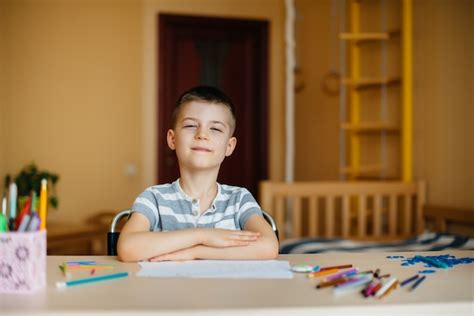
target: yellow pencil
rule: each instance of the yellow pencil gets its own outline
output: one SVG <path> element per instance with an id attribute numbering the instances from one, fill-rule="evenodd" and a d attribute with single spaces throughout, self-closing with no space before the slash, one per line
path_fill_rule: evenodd
<path id="1" fill-rule="evenodd" d="M 46 228 L 46 224 L 47 204 L 47 180 L 42 178 L 41 182 L 40 201 L 40 208 L 39 212 L 40 222 L 40 230 L 45 230 Z"/>
<path id="2" fill-rule="evenodd" d="M 83 270 L 100 269 L 112 269 L 115 267 L 111 265 L 80 265 L 78 266 L 68 266 L 68 269 L 71 270 Z"/>

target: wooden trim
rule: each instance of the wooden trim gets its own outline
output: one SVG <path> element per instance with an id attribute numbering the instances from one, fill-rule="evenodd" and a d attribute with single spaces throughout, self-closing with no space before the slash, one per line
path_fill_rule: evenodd
<path id="1" fill-rule="evenodd" d="M 432 219 L 435 220 L 436 230 L 441 231 L 446 231 L 449 223 L 455 223 L 463 225 L 474 225 L 474 210 L 462 209 L 451 207 L 431 205 L 426 205 L 423 209 L 423 216 L 428 219 Z"/>
<path id="2" fill-rule="evenodd" d="M 309 199 L 309 212 L 308 216 L 309 224 L 309 236 L 314 237 L 318 236 L 318 209 L 317 205 L 318 201 L 318 197 L 316 196 L 311 196 Z"/>

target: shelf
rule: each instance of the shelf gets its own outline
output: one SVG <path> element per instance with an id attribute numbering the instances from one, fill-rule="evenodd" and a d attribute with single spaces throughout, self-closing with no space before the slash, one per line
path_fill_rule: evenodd
<path id="1" fill-rule="evenodd" d="M 340 33 L 338 37 L 342 40 L 347 40 L 361 42 L 368 42 L 388 40 L 397 36 L 401 33 L 397 30 L 393 31 L 387 32 L 371 32 L 349 33 Z"/>
<path id="2" fill-rule="evenodd" d="M 350 167 L 345 167 L 340 169 L 340 172 L 347 175 L 356 175 L 361 173 L 365 173 L 380 172 L 382 169 L 382 165 L 378 164 L 372 164 L 370 165 L 363 165 L 358 167 L 357 171 L 353 169 Z"/>
<path id="3" fill-rule="evenodd" d="M 359 132 L 379 132 L 383 131 L 392 132 L 397 132 L 399 131 L 399 127 L 394 125 L 381 122 L 362 122 L 357 124 L 345 123 L 341 124 L 341 128 L 348 131 Z"/>
<path id="4" fill-rule="evenodd" d="M 355 175 L 358 181 L 379 181 L 381 180 L 386 181 L 400 181 L 400 178 L 393 176 L 389 176 L 371 175 L 366 175 L 358 174 L 360 175 Z"/>
<path id="5" fill-rule="evenodd" d="M 401 79 L 397 77 L 394 77 L 390 78 L 363 78 L 355 79 L 347 78 L 343 78 L 341 82 L 344 85 L 350 86 L 356 89 L 364 89 L 376 87 L 380 87 L 384 85 L 388 85 L 399 84 L 401 81 Z"/>

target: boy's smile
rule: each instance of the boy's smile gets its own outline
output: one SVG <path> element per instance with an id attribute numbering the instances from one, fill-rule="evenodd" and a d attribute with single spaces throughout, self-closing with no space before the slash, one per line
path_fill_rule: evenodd
<path id="1" fill-rule="evenodd" d="M 211 150 L 203 147 L 193 147 L 191 148 L 193 151 L 200 152 L 211 152 Z"/>
<path id="2" fill-rule="evenodd" d="M 169 147 L 176 152 L 180 169 L 197 170 L 206 170 L 211 169 L 218 170 L 224 158 L 232 153 L 236 145 L 236 141 L 235 137 L 231 137 L 231 113 L 224 105 L 202 101 L 192 101 L 183 106 L 174 128 L 168 131 L 167 139 Z"/>

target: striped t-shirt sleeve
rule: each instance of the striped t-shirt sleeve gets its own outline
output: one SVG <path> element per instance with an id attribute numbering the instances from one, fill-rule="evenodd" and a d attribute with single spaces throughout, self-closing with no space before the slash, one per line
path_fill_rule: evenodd
<path id="1" fill-rule="evenodd" d="M 142 214 L 149 220 L 150 224 L 150 231 L 153 231 L 158 225 L 158 218 L 159 220 L 158 211 L 158 202 L 155 195 L 151 189 L 152 188 L 148 188 L 138 196 L 133 204 L 132 208 L 132 212 L 136 212 Z"/>
<path id="2" fill-rule="evenodd" d="M 244 229 L 247 221 L 252 215 L 256 214 L 263 217 L 263 215 L 260 207 L 250 192 L 246 189 L 242 189 L 242 194 L 239 205 L 238 214 L 240 229 Z"/>

